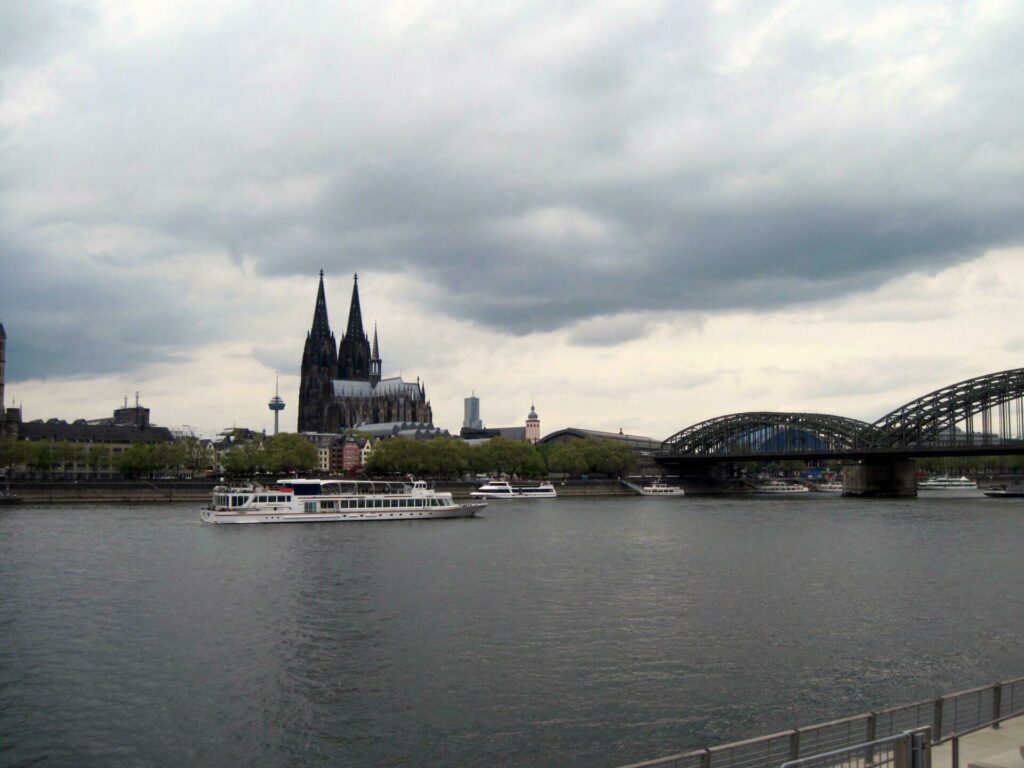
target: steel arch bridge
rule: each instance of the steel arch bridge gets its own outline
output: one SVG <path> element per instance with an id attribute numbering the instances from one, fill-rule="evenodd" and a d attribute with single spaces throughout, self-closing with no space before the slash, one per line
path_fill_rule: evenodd
<path id="1" fill-rule="evenodd" d="M 762 412 L 737 413 L 708 419 L 674 434 L 663 443 L 663 456 L 679 458 L 752 458 L 802 455 L 809 457 L 864 456 L 875 454 L 912 456 L 993 453 L 1024 453 L 1024 367 L 972 378 L 937 390 L 903 405 L 871 424 L 837 415 L 812 413 Z"/>
<path id="2" fill-rule="evenodd" d="M 783 452 L 824 451 L 832 452 L 855 449 L 859 436 L 870 430 L 870 425 L 865 422 L 838 416 L 815 413 L 749 412 L 716 417 L 699 423 L 677 433 L 665 441 L 664 448 L 667 452 L 677 455 L 708 456 Z"/>

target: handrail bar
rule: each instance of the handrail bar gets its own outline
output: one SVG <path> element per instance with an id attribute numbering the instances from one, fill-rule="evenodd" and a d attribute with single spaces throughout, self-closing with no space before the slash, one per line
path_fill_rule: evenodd
<path id="1" fill-rule="evenodd" d="M 994 685 L 991 684 L 987 685 L 983 685 L 968 689 L 952 693 L 939 695 L 937 698 L 947 699 L 956 698 L 958 697 L 981 692 L 992 689 Z M 1011 683 L 1014 681 L 1008 681 Z"/>
<path id="2" fill-rule="evenodd" d="M 845 717 L 825 722 L 802 726 L 798 726 L 795 730 L 801 733 L 809 731 L 840 725 L 851 722 L 868 719 L 875 713 L 871 712 L 867 712 L 859 714 Z M 761 737 L 765 739 L 770 737 Z"/>
<path id="3" fill-rule="evenodd" d="M 724 751 L 733 750 L 740 747 L 748 746 L 753 744 L 791 736 L 798 731 L 795 728 L 767 735 L 721 745 L 711 747 L 706 750 L 697 750 L 697 752 L 705 752 L 716 753 Z"/>

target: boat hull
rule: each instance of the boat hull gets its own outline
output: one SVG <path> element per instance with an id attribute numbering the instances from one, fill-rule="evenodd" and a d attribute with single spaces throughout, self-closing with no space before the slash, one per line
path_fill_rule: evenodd
<path id="1" fill-rule="evenodd" d="M 461 518 L 474 517 L 486 504 L 464 504 L 456 507 L 429 508 L 421 510 L 409 509 L 381 510 L 355 510 L 343 512 L 296 512 L 288 510 L 260 511 L 231 511 L 203 509 L 201 513 L 202 522 L 217 524 L 292 523 L 333 522 L 345 522 Z"/>

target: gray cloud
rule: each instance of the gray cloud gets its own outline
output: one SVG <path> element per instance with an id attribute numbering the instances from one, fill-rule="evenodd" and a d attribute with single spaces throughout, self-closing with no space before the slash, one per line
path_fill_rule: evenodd
<path id="1" fill-rule="evenodd" d="M 71 35 L 80 34 L 81 30 L 94 19 L 92 13 L 81 3 L 58 0 L 34 0 L 30 2 L 8 2 L 0 5 L 0 27 L 3 31 L 3 44 L 0 48 L 0 68 L 18 64 L 25 65 L 35 63 L 56 51 Z"/>
<path id="2" fill-rule="evenodd" d="M 168 306 L 184 288 L 138 284 L 123 268 L 222 250 L 266 276 L 364 271 L 409 272 L 424 283 L 424 307 L 512 334 L 568 329 L 579 344 L 615 343 L 646 333 L 642 322 L 603 331 L 594 318 L 641 312 L 764 310 L 864 292 L 911 270 L 935 271 L 1023 237 L 1021 127 L 1023 9 L 990 23 L 952 1 L 938 14 L 905 19 L 880 3 L 823 5 L 814 18 L 787 17 L 768 29 L 764 4 L 723 17 L 706 4 L 641 12 L 527 5 L 515 11 L 461 12 L 442 6 L 400 23 L 374 6 L 312 6 L 305 15 L 257 4 L 221 18 L 103 47 L 54 32 L 57 4 L 15 17 L 11 59 L 31 63 L 60 43 L 73 68 L 48 80 L 53 104 L 36 113 L 10 105 L 12 89 L 1 92 L 17 117 L 0 130 L 0 234 L 19 246 L 0 255 L 9 278 L 0 288 L 4 313 L 21 326 L 25 376 L 120 369 L 173 354 L 176 339 L 215 336 L 224 325 L 217 306 L 196 314 Z M 62 269 L 69 238 L 94 239 L 113 230 L 131 234 L 80 269 Z M 68 327 L 77 330 L 74 341 L 55 342 Z"/>

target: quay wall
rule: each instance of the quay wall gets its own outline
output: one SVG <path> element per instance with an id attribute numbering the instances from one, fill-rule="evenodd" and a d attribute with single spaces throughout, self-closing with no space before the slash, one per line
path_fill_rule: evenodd
<path id="1" fill-rule="evenodd" d="M 86 503 L 135 503 L 179 501 L 200 503 L 208 501 L 213 487 L 219 483 L 211 480 L 197 481 L 36 481 L 11 482 L 10 488 L 12 494 L 31 504 Z M 568 480 L 554 482 L 558 494 L 565 497 L 634 495 L 632 491 L 624 487 L 616 480 Z M 481 483 L 471 483 L 438 481 L 433 485 L 439 490 L 450 491 L 456 499 L 466 499 Z"/>

